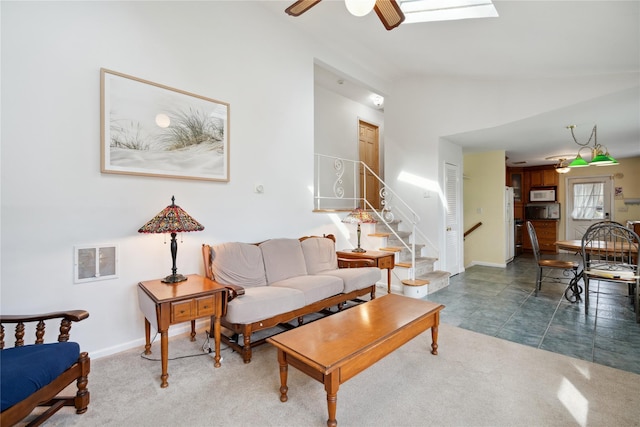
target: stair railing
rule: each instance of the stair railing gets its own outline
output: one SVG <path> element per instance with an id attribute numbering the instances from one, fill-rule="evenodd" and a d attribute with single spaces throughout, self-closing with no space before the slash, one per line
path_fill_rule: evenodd
<path id="1" fill-rule="evenodd" d="M 315 210 L 322 211 L 348 211 L 361 207 L 373 212 L 379 221 L 398 239 L 411 255 L 411 267 L 408 275 L 411 280 L 415 279 L 416 255 L 416 236 L 423 241 L 439 260 L 439 250 L 418 227 L 421 217 L 403 200 L 372 170 L 363 162 L 319 154 L 315 154 L 316 158 L 316 178 L 314 200 Z M 380 207 L 376 207 L 366 198 L 367 190 L 367 175 L 373 176 L 379 187 Z M 398 219 L 410 225 L 411 237 L 409 243 L 404 241 L 389 224 Z M 363 195 L 359 197 L 359 181 L 363 180 Z M 328 178 L 323 172 L 333 169 L 333 178 Z M 349 168 L 345 165 L 351 165 L 351 173 L 347 173 Z"/>
<path id="2" fill-rule="evenodd" d="M 478 222 L 467 231 L 464 233 L 463 238 L 464 239 L 470 234 L 478 228 L 483 224 L 482 222 Z"/>

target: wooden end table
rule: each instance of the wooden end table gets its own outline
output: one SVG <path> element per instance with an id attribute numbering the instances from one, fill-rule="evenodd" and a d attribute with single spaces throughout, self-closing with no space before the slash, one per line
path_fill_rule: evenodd
<path id="1" fill-rule="evenodd" d="M 381 269 L 387 269 L 387 277 L 388 293 L 391 293 L 391 271 L 395 265 L 395 254 L 391 252 L 374 251 L 368 250 L 365 252 L 354 252 L 347 250 L 342 251 L 337 251 L 338 258 L 373 260 L 376 264 L 375 266 Z"/>
<path id="2" fill-rule="evenodd" d="M 191 321 L 191 341 L 195 341 L 195 319 L 206 317 L 211 317 L 211 330 L 214 334 L 215 348 L 214 367 L 220 367 L 220 318 L 223 314 L 224 307 L 223 303 L 226 298 L 226 288 L 218 283 L 200 275 L 188 275 L 186 281 L 173 284 L 164 283 L 160 280 L 145 281 L 138 284 L 139 307 L 145 316 L 145 354 L 151 354 L 150 332 L 152 324 L 161 335 L 161 361 L 162 367 L 161 384 L 162 388 L 168 387 L 168 331 L 170 325 Z"/>
<path id="3" fill-rule="evenodd" d="M 393 294 L 389 294 L 266 339 L 277 348 L 281 384 L 280 391 L 280 400 L 285 403 L 288 399 L 287 377 L 289 364 L 323 384 L 327 394 L 328 415 L 327 426 L 333 427 L 337 426 L 336 415 L 338 386 L 356 375 L 421 333 L 431 328 L 432 344 L 432 354 L 437 355 L 438 341 L 439 312 L 445 307 L 440 304 Z"/>

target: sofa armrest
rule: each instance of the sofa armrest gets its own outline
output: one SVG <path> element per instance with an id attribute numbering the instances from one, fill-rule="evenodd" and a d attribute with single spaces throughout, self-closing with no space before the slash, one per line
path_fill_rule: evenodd
<path id="1" fill-rule="evenodd" d="M 227 284 L 228 285 L 224 285 L 227 290 L 227 301 L 230 301 L 237 297 L 245 294 L 245 289 L 239 285 Z"/>
<path id="2" fill-rule="evenodd" d="M 373 260 L 369 259 L 356 259 L 338 258 L 338 268 L 348 268 L 371 267 L 375 267 L 377 263 Z"/>

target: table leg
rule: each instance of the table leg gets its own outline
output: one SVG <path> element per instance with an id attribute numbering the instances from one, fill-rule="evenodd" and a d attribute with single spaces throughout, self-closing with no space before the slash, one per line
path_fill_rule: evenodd
<path id="1" fill-rule="evenodd" d="M 325 376 L 325 380 L 324 382 L 327 395 L 328 416 L 327 425 L 329 427 L 336 427 L 337 425 L 336 415 L 337 405 L 337 394 L 339 386 L 339 370 L 335 370 L 329 374 Z"/>
<path id="2" fill-rule="evenodd" d="M 221 332 L 221 322 L 219 317 L 215 316 L 211 318 L 212 322 L 211 328 L 214 332 L 214 344 L 215 348 L 214 367 L 217 368 L 221 366 L 220 340 Z"/>
<path id="3" fill-rule="evenodd" d="M 387 274 L 388 290 L 388 294 L 392 293 L 391 292 L 391 269 L 388 268 L 387 270 Z"/>
<path id="4" fill-rule="evenodd" d="M 432 343 L 431 345 L 432 349 L 431 353 L 434 355 L 438 354 L 437 348 L 438 350 L 437 338 L 438 340 L 438 326 L 436 323 L 431 329 L 432 339 Z"/>
<path id="5" fill-rule="evenodd" d="M 191 342 L 195 342 L 196 341 L 195 320 L 191 320 L 191 332 L 190 336 L 191 338 Z"/>
<path id="6" fill-rule="evenodd" d="M 162 367 L 161 384 L 161 388 L 165 388 L 169 385 L 167 381 L 169 375 L 168 374 L 168 330 L 164 329 L 166 330 L 160 331 L 161 335 L 161 363 Z"/>
<path id="7" fill-rule="evenodd" d="M 288 371 L 288 363 L 286 359 L 286 354 L 282 350 L 278 349 L 278 357 L 280 378 L 281 382 L 281 386 L 279 390 L 281 394 L 280 398 L 281 402 L 286 402 L 288 399 L 287 395 L 288 389 L 287 385 Z"/>
<path id="8" fill-rule="evenodd" d="M 150 332 L 151 328 L 150 323 L 145 317 L 145 349 L 144 354 L 147 355 L 151 354 Z"/>

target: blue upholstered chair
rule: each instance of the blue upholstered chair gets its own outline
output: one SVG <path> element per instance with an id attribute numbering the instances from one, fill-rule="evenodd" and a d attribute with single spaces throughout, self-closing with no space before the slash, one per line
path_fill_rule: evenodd
<path id="1" fill-rule="evenodd" d="M 68 341 L 72 322 L 77 322 L 87 318 L 89 313 L 82 310 L 57 312 L 40 315 L 0 315 L 0 397 L 1 403 L 0 426 L 11 426 L 26 418 L 37 406 L 45 406 L 49 408 L 29 422 L 29 426 L 39 425 L 64 406 L 75 406 L 76 413 L 81 414 L 87 411 L 90 395 L 87 388 L 90 360 L 87 352 L 81 352 L 78 343 Z M 45 320 L 60 319 L 58 342 L 44 343 Z M 15 324 L 15 346 L 10 348 L 5 348 L 5 324 Z M 25 325 L 35 325 L 35 344 L 24 345 Z M 68 398 L 57 395 L 73 381 L 77 381 L 77 394 Z"/>

